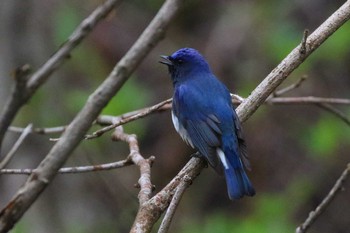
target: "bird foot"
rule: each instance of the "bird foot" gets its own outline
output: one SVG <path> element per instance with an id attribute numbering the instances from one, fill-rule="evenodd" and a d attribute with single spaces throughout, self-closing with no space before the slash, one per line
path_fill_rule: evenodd
<path id="1" fill-rule="evenodd" d="M 203 158 L 204 156 L 198 152 L 194 153 L 189 156 L 192 158 L 194 157 L 195 158 Z"/>

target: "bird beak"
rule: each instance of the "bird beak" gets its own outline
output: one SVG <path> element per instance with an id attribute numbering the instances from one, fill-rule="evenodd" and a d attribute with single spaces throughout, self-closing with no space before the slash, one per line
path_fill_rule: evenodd
<path id="1" fill-rule="evenodd" d="M 169 56 L 163 55 L 159 56 L 164 60 L 159 61 L 159 62 L 168 66 L 173 66 L 173 62 L 169 59 Z"/>

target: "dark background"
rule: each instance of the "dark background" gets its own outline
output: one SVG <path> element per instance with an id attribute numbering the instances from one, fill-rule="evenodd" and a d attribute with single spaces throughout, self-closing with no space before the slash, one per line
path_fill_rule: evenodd
<path id="1" fill-rule="evenodd" d="M 292 232 L 324 198 L 349 161 L 350 128 L 333 115 L 314 105 L 264 105 L 243 125 L 246 137 L 253 170 L 248 173 L 257 191 L 256 197 L 231 202 L 227 197 L 225 181 L 210 168 L 204 170 L 185 194 L 175 216 L 170 232 L 190 233 L 229 232 L 262 233 Z M 116 115 L 157 103 L 172 96 L 172 86 L 166 68 L 158 63 L 159 55 L 172 53 L 182 47 L 195 47 L 206 57 L 213 71 L 233 92 L 246 97 L 289 52 L 300 43 L 305 28 L 314 30 L 345 1 L 309 0 L 223 1 L 186 1 L 184 8 L 170 27 L 165 38 L 147 57 L 122 89 L 105 109 L 103 113 Z M 130 47 L 150 21 L 162 4 L 160 0 L 146 1 L 134 0 L 123 2 L 117 10 L 95 28 L 90 36 L 72 53 L 72 57 L 59 71 L 55 72 L 49 80 L 19 113 L 13 125 L 25 127 L 31 122 L 37 127 L 50 127 L 68 124 L 86 101 L 88 96 L 108 74 L 112 68 Z M 58 232 L 76 233 L 83 232 L 128 232 L 138 209 L 137 190 L 133 185 L 137 182 L 139 172 L 136 166 L 116 170 L 86 174 L 58 175 L 54 181 L 25 215 L 13 231 L 17 233 Z M 2 0 L 0 6 L 0 106 L 3 106 L 13 84 L 11 73 L 15 68 L 27 63 L 35 70 L 64 42 L 76 26 L 102 1 L 94 0 L 57 1 L 51 0 Z M 296 82 L 305 74 L 308 78 L 300 87 L 286 96 L 309 96 L 350 98 L 350 55 L 349 51 L 350 26 L 348 22 L 291 75 L 283 86 Z M 149 116 L 125 126 L 126 132 L 138 134 L 142 154 L 147 158 L 153 154 L 156 158 L 152 171 L 152 180 L 158 191 L 171 180 L 188 160 L 192 150 L 182 141 L 173 128 L 169 112 Z M 128 146 L 123 143 L 112 142 L 107 134 L 97 139 L 83 142 L 72 155 L 66 165 L 73 166 L 104 163 L 124 159 L 128 153 Z M 350 206 L 350 181 L 344 184 L 345 190 L 339 194 L 330 206 L 308 232 L 349 232 Z M 60 135 L 31 135 L 7 168 L 35 168 L 54 144 L 48 139 Z M 0 180 L 0 203 L 1 209 L 25 180 L 25 175 L 1 175 Z M 19 134 L 8 133 L 1 154 L 6 154 Z M 350 108 L 338 106 L 347 116 Z"/>

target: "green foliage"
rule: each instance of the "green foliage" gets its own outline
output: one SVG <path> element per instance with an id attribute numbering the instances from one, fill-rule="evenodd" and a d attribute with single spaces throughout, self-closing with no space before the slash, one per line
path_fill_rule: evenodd
<path id="1" fill-rule="evenodd" d="M 326 158 L 332 155 L 340 144 L 350 136 L 348 130 L 344 128 L 344 123 L 333 117 L 329 115 L 325 115 L 319 119 L 316 124 L 308 128 L 306 132 L 301 135 L 303 135 L 301 143 L 305 145 L 310 152 L 309 154 L 316 157 L 321 158 Z"/>
<path id="2" fill-rule="evenodd" d="M 112 98 L 108 105 L 103 109 L 102 114 L 113 115 L 118 115 L 135 110 L 145 107 L 149 104 L 151 95 L 149 91 L 141 86 L 138 82 L 137 83 L 133 77 L 127 81 L 114 98 Z M 144 122 L 139 120 L 126 125 L 127 132 L 135 133 L 139 135 L 137 136 L 142 136 L 143 130 L 145 125 Z"/>
<path id="3" fill-rule="evenodd" d="M 54 16 L 54 21 L 55 27 L 54 25 L 55 32 L 54 41 L 58 47 L 60 45 L 65 41 L 66 41 L 68 37 L 79 24 L 81 22 L 81 18 L 78 11 L 77 10 L 73 5 L 69 5 L 67 1 L 66 4 L 63 4 L 58 7 Z"/>
<path id="4" fill-rule="evenodd" d="M 288 201 L 286 197 L 282 195 L 269 193 L 270 194 L 261 194 L 255 198 L 255 212 L 247 216 L 243 216 L 238 218 L 227 215 L 229 214 L 218 213 L 208 216 L 204 223 L 187 227 L 182 233 L 209 233 L 213 232 L 218 233 L 232 233 L 236 232 L 253 233 L 268 233 L 293 232 L 293 224 L 289 220 L 289 216 L 294 209 L 291 202 Z"/>
<path id="5" fill-rule="evenodd" d="M 263 40 L 267 43 L 264 44 L 266 53 L 272 61 L 278 62 L 285 58 L 285 56 L 289 53 L 300 43 L 302 36 L 303 32 L 298 29 L 292 22 L 286 22 L 283 24 L 279 24 L 278 22 L 273 26 L 273 30 L 265 34 L 266 38 Z"/>
<path id="6" fill-rule="evenodd" d="M 348 23 L 346 24 L 345 24 L 340 28 L 329 38 L 325 41 L 321 48 L 315 51 L 313 55 L 313 59 L 317 59 L 330 62 L 335 63 L 335 61 L 343 61 L 349 54 L 349 46 L 350 24 Z"/>

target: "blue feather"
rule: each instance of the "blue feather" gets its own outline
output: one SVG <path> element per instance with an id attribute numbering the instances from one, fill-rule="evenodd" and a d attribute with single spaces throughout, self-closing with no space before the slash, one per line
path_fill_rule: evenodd
<path id="1" fill-rule="evenodd" d="M 232 105 L 229 91 L 212 73 L 207 62 L 196 50 L 189 48 L 185 48 L 179 50 L 170 56 L 162 56 L 165 60 L 160 63 L 167 64 L 173 82 L 174 90 L 172 109 L 172 118 L 176 130 L 187 143 L 198 150 L 218 173 L 222 173 L 222 169 L 224 170 L 229 198 L 236 199 L 243 197 L 244 195 L 252 196 L 256 193 L 243 167 L 250 168 L 246 153 L 246 147 L 239 120 Z"/>

